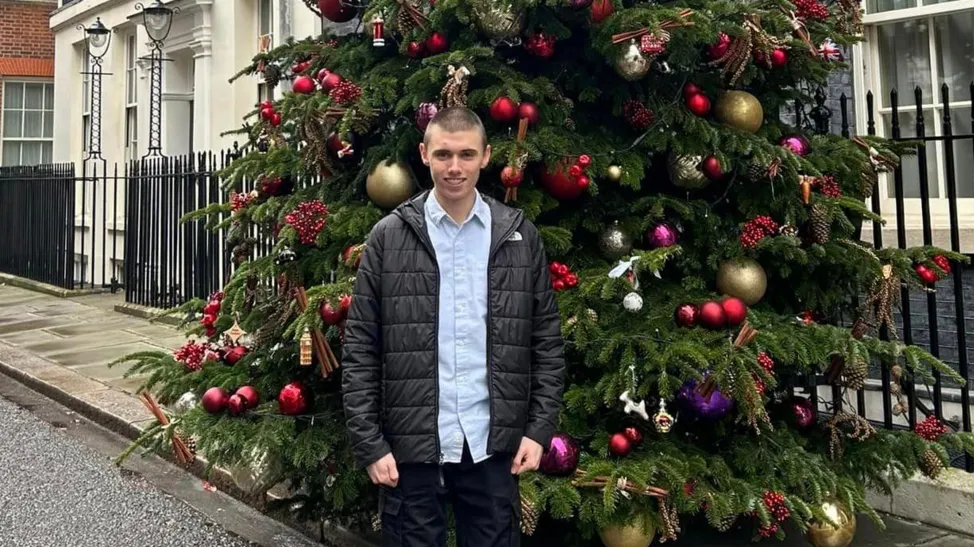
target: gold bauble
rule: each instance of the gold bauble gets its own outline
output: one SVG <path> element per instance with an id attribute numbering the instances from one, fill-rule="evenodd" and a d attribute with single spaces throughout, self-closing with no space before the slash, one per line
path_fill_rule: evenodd
<path id="1" fill-rule="evenodd" d="M 618 74 L 624 79 L 628 81 L 634 81 L 642 79 L 649 71 L 651 67 L 651 60 L 643 53 L 640 50 L 635 39 L 631 39 L 628 45 L 621 46 L 619 53 L 616 57 L 615 62 L 615 67 Z"/>
<path id="2" fill-rule="evenodd" d="M 728 260 L 721 264 L 717 273 L 716 286 L 718 291 L 724 295 L 737 297 L 744 301 L 749 307 L 758 303 L 765 294 L 767 287 L 767 278 L 764 268 L 756 261 L 749 258 L 743 258 L 734 260 Z"/>
<path id="3" fill-rule="evenodd" d="M 691 190 L 704 188 L 711 182 L 698 167 L 704 159 L 700 156 L 686 155 L 678 155 L 671 153 L 668 159 L 667 166 L 669 175 L 672 182 L 675 186 Z"/>
<path id="4" fill-rule="evenodd" d="M 757 98 L 751 94 L 743 91 L 725 91 L 718 96 L 714 110 L 716 120 L 736 128 L 755 134 L 763 124 L 763 108 Z"/>
<path id="5" fill-rule="evenodd" d="M 525 23 L 525 10 L 515 11 L 512 6 L 489 0 L 480 0 L 472 6 L 472 12 L 478 28 L 489 38 L 495 40 L 505 40 L 517 37 L 523 31 Z"/>
<path id="6" fill-rule="evenodd" d="M 385 209 L 393 209 L 409 198 L 414 194 L 414 183 L 409 168 L 401 163 L 395 163 L 385 160 L 377 165 L 367 177 L 366 188 L 369 198 L 378 206 Z"/>
<path id="7" fill-rule="evenodd" d="M 655 526 L 645 517 L 637 518 L 635 522 L 626 526 L 618 525 L 606 527 L 599 530 L 599 535 L 603 543 L 607 547 L 647 547 L 652 543 L 655 536 Z M 645 532 L 643 527 L 645 523 Z"/>
<path id="8" fill-rule="evenodd" d="M 606 175 L 609 180 L 613 182 L 618 182 L 622 179 L 624 172 L 621 166 L 616 165 L 612 165 L 607 168 Z"/>
<path id="9" fill-rule="evenodd" d="M 839 525 L 838 528 L 828 521 L 813 520 L 809 524 L 806 536 L 807 540 L 815 547 L 846 547 L 851 544 L 855 536 L 857 525 L 856 516 L 846 509 L 844 505 L 833 501 L 827 501 L 821 505 L 822 511 L 834 522 Z"/>

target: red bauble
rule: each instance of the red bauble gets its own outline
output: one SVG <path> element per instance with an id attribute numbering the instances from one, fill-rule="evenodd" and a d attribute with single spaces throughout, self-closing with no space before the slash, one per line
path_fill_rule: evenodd
<path id="1" fill-rule="evenodd" d="M 422 43 L 413 41 L 408 44 L 406 50 L 406 55 L 411 58 L 417 58 L 421 56 L 425 53 L 425 45 Z"/>
<path id="2" fill-rule="evenodd" d="M 300 74 L 307 70 L 311 65 L 311 61 L 302 61 L 304 62 L 296 63 L 292 68 L 292 72 L 295 74 Z"/>
<path id="3" fill-rule="evenodd" d="M 318 8 L 323 17 L 333 22 L 340 23 L 347 22 L 355 18 L 358 13 L 356 9 L 348 5 L 341 0 L 318 0 Z"/>
<path id="4" fill-rule="evenodd" d="M 731 41 L 730 37 L 724 33 L 720 33 L 716 44 L 711 45 L 708 49 L 708 55 L 713 60 L 719 59 L 725 55 L 730 47 Z"/>
<path id="5" fill-rule="evenodd" d="M 275 112 L 273 106 L 263 106 L 260 111 L 261 118 L 266 121 L 270 121 L 272 119 Z"/>
<path id="6" fill-rule="evenodd" d="M 245 399 L 239 395 L 234 394 L 228 398 L 227 406 L 228 412 L 232 415 L 238 415 L 242 413 L 247 408 Z"/>
<path id="7" fill-rule="evenodd" d="M 224 355 L 224 360 L 227 364 L 232 366 L 236 364 L 242 358 L 249 352 L 246 346 L 238 345 L 240 346 L 235 346 L 227 350 Z"/>
<path id="8" fill-rule="evenodd" d="M 341 310 L 334 307 L 327 301 L 323 301 L 319 308 L 319 314 L 323 321 L 327 325 L 336 325 L 341 322 L 342 318 Z"/>
<path id="9" fill-rule="evenodd" d="M 590 184 L 590 180 L 588 176 L 583 175 L 577 178 L 577 185 L 583 190 L 589 186 Z"/>
<path id="10" fill-rule="evenodd" d="M 632 449 L 632 443 L 626 436 L 624 433 L 614 433 L 609 440 L 609 450 L 612 455 L 620 457 L 623 457 L 629 454 Z"/>
<path id="11" fill-rule="evenodd" d="M 584 189 L 575 178 L 569 175 L 567 167 L 563 164 L 558 166 L 553 170 L 549 170 L 547 166 L 543 166 L 540 179 L 542 184 L 549 193 L 558 200 L 571 200 L 577 198 L 583 193 Z"/>
<path id="12" fill-rule="evenodd" d="M 319 74 L 319 82 L 323 92 L 327 93 L 338 86 L 342 81 L 341 76 L 334 72 L 331 72 L 324 68 Z"/>
<path id="13" fill-rule="evenodd" d="M 200 324 L 205 327 L 213 327 L 217 319 L 217 317 L 213 314 L 206 313 L 208 314 L 204 314 L 200 321 Z"/>
<path id="14" fill-rule="evenodd" d="M 689 99 L 694 96 L 703 93 L 702 89 L 693 82 L 689 82 L 684 85 L 683 90 L 683 95 L 685 99 Z"/>
<path id="15" fill-rule="evenodd" d="M 563 290 L 566 288 L 566 284 L 564 280 L 560 279 L 557 279 L 552 282 L 552 287 L 554 291 L 558 292 Z"/>
<path id="16" fill-rule="evenodd" d="M 592 22 L 596 24 L 600 23 L 614 13 L 615 9 L 612 0 L 594 0 L 590 8 L 591 18 Z"/>
<path id="17" fill-rule="evenodd" d="M 815 419 L 815 409 L 811 402 L 805 398 L 794 396 L 790 402 L 791 409 L 793 416 L 794 423 L 798 428 L 805 429 L 814 423 Z"/>
<path id="18" fill-rule="evenodd" d="M 518 105 L 511 99 L 505 96 L 501 96 L 496 98 L 490 106 L 489 113 L 492 119 L 498 122 L 507 123 L 513 122 L 517 119 L 518 111 Z"/>
<path id="19" fill-rule="evenodd" d="M 577 164 L 584 169 L 591 165 L 591 158 L 588 154 L 583 154 L 578 157 Z"/>
<path id="20" fill-rule="evenodd" d="M 505 187 L 510 188 L 516 187 L 520 185 L 523 179 L 523 174 L 521 171 L 517 170 L 510 166 L 505 166 L 501 173 L 501 180 Z"/>
<path id="21" fill-rule="evenodd" d="M 547 59 L 554 54 L 555 37 L 542 32 L 538 32 L 529 36 L 525 43 L 525 49 L 531 54 L 542 59 Z"/>
<path id="22" fill-rule="evenodd" d="M 291 382 L 283 387 L 278 395 L 279 411 L 283 414 L 292 416 L 304 413 L 310 406 L 312 402 L 312 392 L 299 382 Z"/>
<path id="23" fill-rule="evenodd" d="M 529 102 L 522 102 L 518 108 L 518 119 L 522 119 L 527 118 L 530 125 L 536 125 L 540 119 L 540 112 L 538 107 L 536 104 Z"/>
<path id="24" fill-rule="evenodd" d="M 236 391 L 235 396 L 239 396 L 244 400 L 246 409 L 253 408 L 257 406 L 260 400 L 259 393 L 254 387 L 248 385 L 240 388 Z"/>
<path id="25" fill-rule="evenodd" d="M 564 278 L 565 284 L 569 287 L 576 287 L 578 283 L 578 278 L 577 274 L 573 273 L 568 273 Z"/>
<path id="26" fill-rule="evenodd" d="M 352 301 L 352 296 L 346 293 L 341 295 L 339 301 L 340 311 L 344 319 L 349 312 Z"/>
<path id="27" fill-rule="evenodd" d="M 282 122 L 282 118 L 279 112 L 274 112 L 271 117 L 270 121 L 268 122 L 272 125 L 271 126 L 275 127 L 279 126 Z"/>
<path id="28" fill-rule="evenodd" d="M 720 181 L 724 176 L 719 160 L 714 156 L 708 156 L 703 161 L 701 165 L 701 170 L 707 178 L 713 181 Z"/>
<path id="29" fill-rule="evenodd" d="M 576 164 L 569 167 L 569 175 L 573 177 L 580 177 L 583 173 L 583 169 L 581 165 Z"/>
<path id="30" fill-rule="evenodd" d="M 695 304 L 681 304 L 676 310 L 674 314 L 674 319 L 677 325 L 681 327 L 691 327 L 696 325 L 699 315 L 699 309 Z"/>
<path id="31" fill-rule="evenodd" d="M 937 273 L 934 270 L 923 264 L 919 264 L 914 268 L 917 274 L 923 282 L 927 284 L 931 284 L 935 283 L 938 279 Z"/>
<path id="32" fill-rule="evenodd" d="M 292 89 L 295 93 L 304 94 L 309 94 L 315 91 L 316 87 L 313 78 L 306 76 L 300 76 L 293 82 Z"/>
<path id="33" fill-rule="evenodd" d="M 629 427 L 624 430 L 625 437 L 634 445 L 637 446 L 641 443 L 643 438 L 641 432 L 635 427 Z"/>
<path id="34" fill-rule="evenodd" d="M 719 329 L 725 327 L 727 323 L 727 318 L 723 308 L 720 304 L 714 301 L 708 301 L 700 307 L 699 321 L 702 326 L 712 329 Z"/>
<path id="35" fill-rule="evenodd" d="M 227 391 L 220 387 L 212 387 L 206 391 L 200 401 L 201 406 L 210 414 L 217 414 L 223 411 L 227 407 L 229 396 Z"/>
<path id="36" fill-rule="evenodd" d="M 686 106 L 694 115 L 702 117 L 708 115 L 711 109 L 711 102 L 707 96 L 701 93 L 699 93 L 690 97 L 686 100 Z"/>
<path id="37" fill-rule="evenodd" d="M 434 32 L 425 42 L 426 49 L 429 53 L 435 55 L 447 51 L 449 45 L 445 35 L 439 32 Z"/>
<path id="38" fill-rule="evenodd" d="M 734 297 L 728 297 L 721 301 L 721 305 L 724 311 L 728 325 L 733 326 L 741 324 L 746 318 L 748 309 L 746 304 L 741 299 Z"/>
<path id="39" fill-rule="evenodd" d="M 943 255 L 937 255 L 932 258 L 932 260 L 940 269 L 944 271 L 945 275 L 951 275 L 952 271 L 949 259 Z"/>
<path id="40" fill-rule="evenodd" d="M 787 51 L 780 49 L 776 49 L 772 51 L 770 58 L 772 67 L 776 68 L 780 68 L 786 65 L 788 61 Z"/>

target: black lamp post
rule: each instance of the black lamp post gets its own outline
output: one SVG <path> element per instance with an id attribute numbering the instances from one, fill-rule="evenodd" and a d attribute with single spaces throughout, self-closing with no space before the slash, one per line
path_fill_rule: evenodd
<path id="1" fill-rule="evenodd" d="M 179 8 L 171 8 L 165 5 L 159 0 L 155 0 L 146 7 L 140 2 L 135 5 L 135 9 L 142 11 L 144 25 L 153 44 L 153 48 L 149 58 L 151 66 L 149 137 L 149 145 L 147 153 L 144 157 L 157 156 L 162 156 L 161 137 L 161 116 L 163 43 L 168 36 L 172 25 L 173 15 L 179 12 Z"/>
<path id="2" fill-rule="evenodd" d="M 111 30 L 104 26 L 98 17 L 95 22 L 86 28 L 80 25 L 77 28 L 85 33 L 86 49 L 90 63 L 81 74 L 90 76 L 90 110 L 88 159 L 102 159 L 101 154 L 101 87 L 103 72 L 103 59 L 109 48 L 111 40 Z"/>

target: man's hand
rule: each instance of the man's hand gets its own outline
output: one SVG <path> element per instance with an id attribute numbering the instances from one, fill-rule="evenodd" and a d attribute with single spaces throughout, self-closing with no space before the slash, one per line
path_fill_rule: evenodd
<path id="1" fill-rule="evenodd" d="M 397 486 L 399 478 L 397 467 L 395 459 L 391 452 L 368 466 L 367 471 L 370 478 L 374 484 L 388 486 L 394 488 Z"/>
<path id="2" fill-rule="evenodd" d="M 527 437 L 522 437 L 521 444 L 512 464 L 511 473 L 517 475 L 529 471 L 538 469 L 543 452 L 543 447 L 534 440 Z"/>

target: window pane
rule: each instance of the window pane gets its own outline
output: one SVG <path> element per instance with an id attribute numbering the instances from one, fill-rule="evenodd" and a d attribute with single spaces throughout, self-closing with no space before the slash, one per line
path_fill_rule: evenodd
<path id="1" fill-rule="evenodd" d="M 37 165 L 41 163 L 41 150 L 43 142 L 36 142 L 24 141 L 22 144 L 22 165 Z"/>
<path id="2" fill-rule="evenodd" d="M 969 86 L 974 79 L 974 12 L 967 12 L 938 17 L 934 19 L 936 38 L 936 52 L 943 80 L 949 87 L 951 101 L 969 101 L 971 97 Z"/>
<path id="3" fill-rule="evenodd" d="M 83 122 L 82 126 L 83 134 L 83 146 L 82 151 L 88 151 L 89 135 L 89 125 L 90 121 L 88 116 L 83 116 Z"/>
<path id="4" fill-rule="evenodd" d="M 24 111 L 24 137 L 31 138 L 41 138 L 43 135 L 43 111 Z"/>
<path id="5" fill-rule="evenodd" d="M 23 109 L 23 83 L 5 83 L 3 96 L 4 102 L 4 109 Z"/>
<path id="6" fill-rule="evenodd" d="M 272 4 L 270 0 L 259 0 L 258 10 L 259 12 L 259 35 L 272 34 Z"/>
<path id="7" fill-rule="evenodd" d="M 42 164 L 49 164 L 53 162 L 53 142 L 43 142 L 41 148 L 42 153 L 41 160 Z"/>
<path id="8" fill-rule="evenodd" d="M 89 112 L 90 109 L 89 104 L 90 97 L 89 86 L 88 82 L 83 82 L 82 87 L 82 108 L 83 112 Z"/>
<path id="9" fill-rule="evenodd" d="M 44 101 L 44 85 L 37 83 L 27 83 L 25 86 L 25 109 L 43 109 Z"/>
<path id="10" fill-rule="evenodd" d="M 929 26 L 926 18 L 877 26 L 879 59 L 883 106 L 889 106 L 889 92 L 896 88 L 898 92 L 898 104 L 903 105 L 916 105 L 914 90 L 918 85 L 923 91 L 923 104 L 930 104 L 932 99 L 931 69 L 929 45 Z"/>
<path id="11" fill-rule="evenodd" d="M 53 138 L 53 127 L 54 113 L 51 111 L 46 111 L 44 114 L 44 123 L 43 138 Z"/>
<path id="12" fill-rule="evenodd" d="M 915 154 L 901 158 L 904 198 L 920 198 L 920 176 L 918 154 Z M 939 197 L 939 192 L 937 168 L 937 146 L 935 142 L 927 142 L 926 147 L 926 177 L 931 199 Z M 898 119 L 901 138 L 916 137 L 916 115 L 914 111 L 899 112 Z M 924 118 L 927 135 L 931 130 L 934 114 L 932 110 L 924 110 Z M 883 115 L 886 136 L 892 136 L 891 119 L 890 115 Z M 889 176 L 889 197 L 896 197 L 894 176 Z"/>
<path id="13" fill-rule="evenodd" d="M 23 113 L 20 111 L 5 111 L 3 117 L 3 138 L 18 138 L 23 136 L 22 131 L 22 117 Z"/>
<path id="14" fill-rule="evenodd" d="M 963 198 L 974 198 L 974 139 L 959 139 L 953 143 L 957 196 Z M 951 110 L 952 130 L 954 134 L 969 134 L 971 127 L 971 107 Z"/>
<path id="15" fill-rule="evenodd" d="M 916 0 L 867 0 L 866 8 L 868 13 L 875 13 L 903 9 L 916 7 L 917 3 Z"/>
<path id="16" fill-rule="evenodd" d="M 54 84 L 45 84 L 45 89 L 44 108 L 47 110 L 53 111 L 54 107 Z"/>
<path id="17" fill-rule="evenodd" d="M 134 70 L 128 70 L 127 73 L 127 100 L 128 104 L 134 104 L 137 100 L 137 91 L 136 74 Z"/>
<path id="18" fill-rule="evenodd" d="M 2 162 L 4 166 L 13 166 L 20 165 L 20 142 L 3 142 L 3 155 Z"/>

